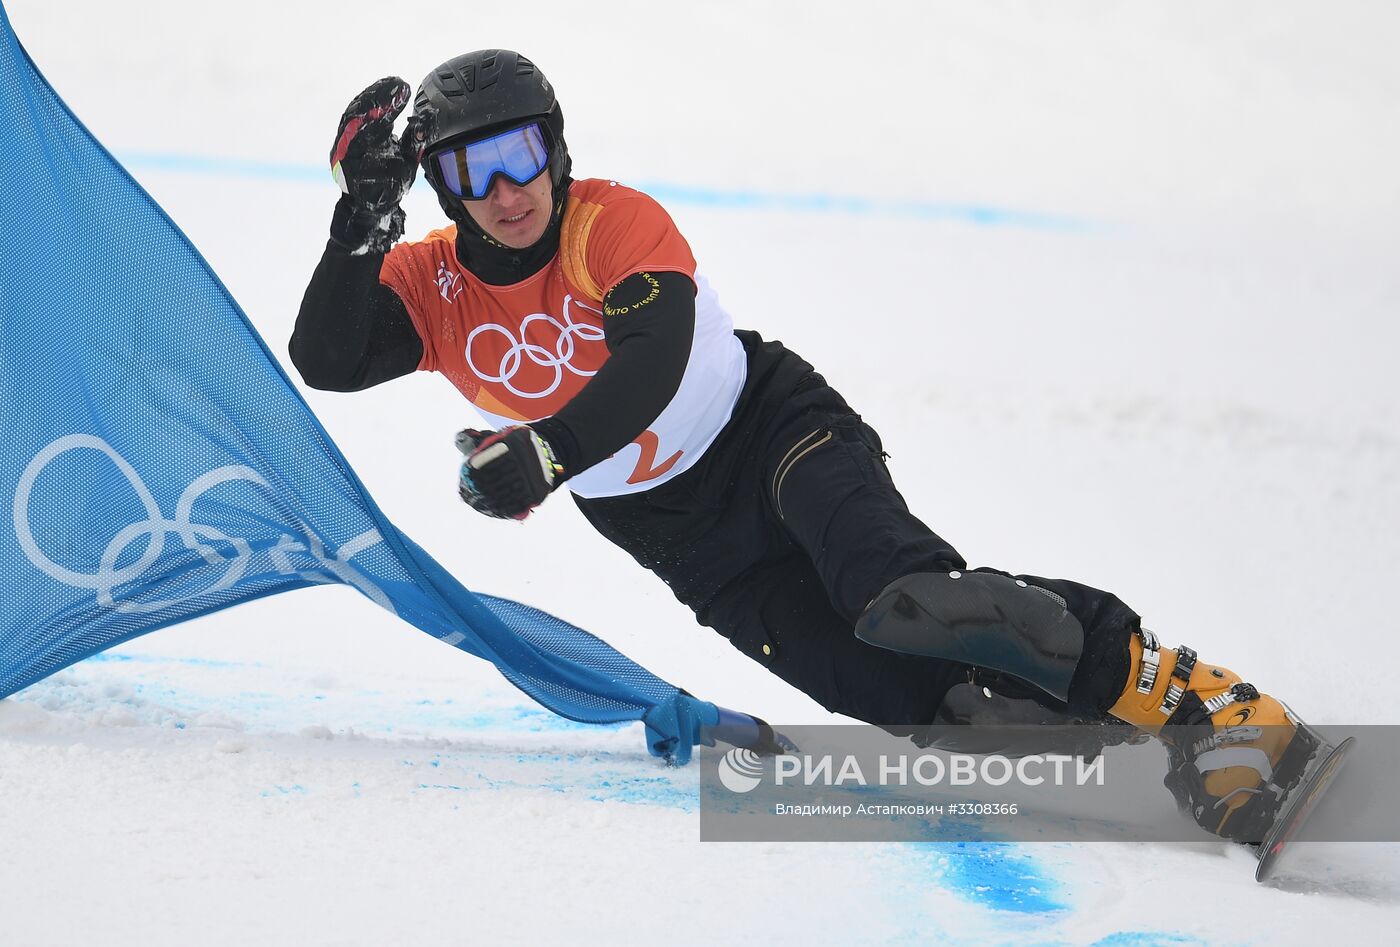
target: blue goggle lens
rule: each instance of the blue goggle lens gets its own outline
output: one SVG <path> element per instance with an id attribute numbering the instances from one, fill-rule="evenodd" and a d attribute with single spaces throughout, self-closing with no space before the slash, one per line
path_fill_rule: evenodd
<path id="1" fill-rule="evenodd" d="M 549 156 L 543 132 L 538 122 L 439 152 L 435 157 L 442 184 L 453 194 L 461 199 L 479 200 L 486 197 L 497 175 L 502 175 L 521 187 L 528 184 L 549 166 Z"/>

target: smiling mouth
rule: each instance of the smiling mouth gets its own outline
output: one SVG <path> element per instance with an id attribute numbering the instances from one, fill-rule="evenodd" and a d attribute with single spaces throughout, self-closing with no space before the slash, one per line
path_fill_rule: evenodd
<path id="1" fill-rule="evenodd" d="M 513 217 L 501 218 L 502 223 L 510 224 L 517 223 L 525 219 L 532 211 L 527 210 Z"/>

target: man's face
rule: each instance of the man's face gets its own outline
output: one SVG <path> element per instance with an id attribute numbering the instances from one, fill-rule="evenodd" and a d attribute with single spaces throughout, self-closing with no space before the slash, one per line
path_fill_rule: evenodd
<path id="1" fill-rule="evenodd" d="M 522 188 L 502 176 L 497 176 L 487 196 L 480 200 L 463 200 L 462 203 L 472 220 L 492 239 L 512 249 L 523 249 L 532 245 L 542 237 L 549 224 L 552 206 L 552 189 L 550 176 L 547 170 Z"/>

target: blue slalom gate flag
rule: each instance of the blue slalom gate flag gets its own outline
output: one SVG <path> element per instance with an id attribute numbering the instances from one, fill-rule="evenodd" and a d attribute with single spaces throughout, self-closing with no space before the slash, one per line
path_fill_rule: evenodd
<path id="1" fill-rule="evenodd" d="M 682 764 L 719 709 L 683 693 L 581 629 L 525 605 L 468 591 L 384 517 L 232 298 L 187 238 L 68 110 L 21 48 L 0 5 L 0 427 L 0 699 L 80 659 L 147 632 L 251 599 L 320 583 L 344 583 L 442 641 L 495 663 L 504 676 L 546 707 L 570 719 L 598 723 L 645 720 L 650 750 Z"/>

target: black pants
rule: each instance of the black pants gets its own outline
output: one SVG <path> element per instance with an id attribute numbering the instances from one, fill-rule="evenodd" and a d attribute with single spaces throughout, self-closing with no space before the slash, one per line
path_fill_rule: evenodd
<path id="1" fill-rule="evenodd" d="M 911 513 L 886 469 L 880 437 L 807 363 L 777 343 L 763 343 L 756 335 L 739 332 L 749 356 L 749 377 L 733 418 L 699 464 L 661 487 L 635 495 L 576 501 L 596 529 L 665 581 L 699 620 L 727 637 L 735 647 L 830 710 L 906 733 L 933 722 L 947 689 L 969 678 L 970 667 L 953 662 L 895 652 L 863 643 L 852 633 L 856 619 L 878 592 L 895 579 L 914 572 L 944 572 L 967 567 L 958 552 Z M 1106 669 L 1107 685 L 1089 673 L 1084 679 L 1097 690 L 1119 687 L 1126 676 L 1127 632 L 1138 619 L 1112 595 L 1075 583 L 1037 578 L 1034 583 L 1062 594 L 1094 642 L 1120 659 Z M 1095 695 L 1098 711 L 1113 703 Z"/>

